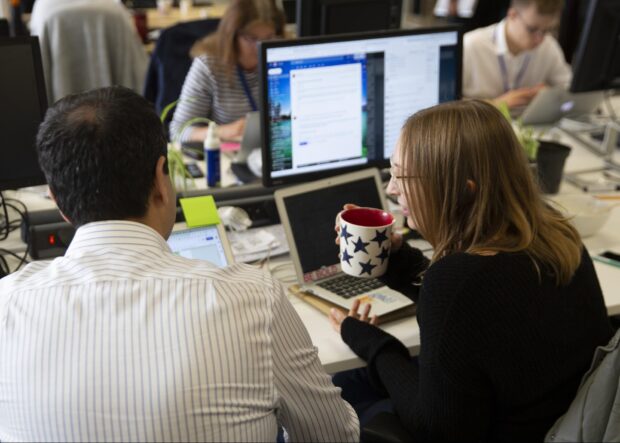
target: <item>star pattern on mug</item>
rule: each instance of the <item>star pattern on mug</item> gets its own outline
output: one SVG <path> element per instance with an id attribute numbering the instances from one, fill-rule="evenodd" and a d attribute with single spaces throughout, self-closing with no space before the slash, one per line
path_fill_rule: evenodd
<path id="1" fill-rule="evenodd" d="M 346 261 L 349 266 L 351 266 L 350 260 L 354 257 L 353 256 L 348 254 L 347 250 L 345 249 L 342 255 L 342 261 Z"/>
<path id="2" fill-rule="evenodd" d="M 346 225 L 342 225 L 341 228 L 340 237 L 345 239 L 345 244 L 349 245 L 348 244 L 348 239 L 349 237 L 353 237 L 353 235 L 348 233 L 347 231 L 347 227 Z"/>
<path id="3" fill-rule="evenodd" d="M 388 248 L 382 248 L 381 253 L 375 257 L 381 259 L 381 263 L 382 265 L 389 256 L 389 252 Z"/>
<path id="4" fill-rule="evenodd" d="M 355 253 L 359 251 L 364 251 L 367 255 L 368 253 L 365 247 L 369 245 L 369 242 L 362 242 L 364 241 L 360 238 L 362 237 L 358 237 L 358 241 L 357 241 L 353 243 L 355 247 L 354 252 Z"/>
<path id="5" fill-rule="evenodd" d="M 384 241 L 388 240 L 387 234 L 386 236 L 387 229 L 386 229 L 382 231 L 376 230 L 376 234 L 374 238 L 369 241 L 373 241 L 377 242 L 378 246 L 380 247 Z"/>
<path id="6" fill-rule="evenodd" d="M 361 275 L 365 273 L 368 273 L 368 275 L 371 275 L 371 273 L 374 267 L 376 267 L 376 265 L 371 264 L 371 260 L 369 259 L 367 263 L 361 262 L 359 262 L 359 264 L 362 268 L 362 269 L 359 275 Z"/>

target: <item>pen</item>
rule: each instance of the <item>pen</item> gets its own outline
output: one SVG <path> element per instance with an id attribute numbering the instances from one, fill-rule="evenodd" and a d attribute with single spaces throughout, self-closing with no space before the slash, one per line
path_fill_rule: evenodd
<path id="1" fill-rule="evenodd" d="M 616 260 L 614 260 L 604 257 L 597 255 L 595 255 L 591 258 L 594 260 L 609 265 L 620 268 L 620 262 Z"/>

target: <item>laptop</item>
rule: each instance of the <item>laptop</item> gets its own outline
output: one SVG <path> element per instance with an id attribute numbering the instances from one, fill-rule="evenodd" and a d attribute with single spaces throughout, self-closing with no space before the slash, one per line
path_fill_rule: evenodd
<path id="1" fill-rule="evenodd" d="M 561 118 L 568 117 L 576 117 L 590 114 L 595 111 L 603 99 L 603 92 L 599 91 L 580 93 L 571 93 L 560 88 L 545 88 L 540 91 L 523 111 L 521 118 L 523 124 L 530 125 L 537 125 L 552 124 L 558 122 Z"/>
<path id="2" fill-rule="evenodd" d="M 244 131 L 239 151 L 233 159 L 231 163 L 231 170 L 240 181 L 244 183 L 248 183 L 257 180 L 260 176 L 261 165 L 254 165 L 256 159 L 260 160 L 261 156 L 260 152 L 261 148 L 260 113 L 256 111 L 247 113 Z"/>
<path id="3" fill-rule="evenodd" d="M 411 300 L 402 294 L 389 288 L 376 279 L 363 279 L 350 276 L 342 272 L 339 262 L 339 249 L 335 242 L 334 220 L 338 212 L 342 211 L 344 203 L 353 203 L 363 206 L 387 209 L 378 169 L 367 169 L 355 172 L 291 187 L 276 190 L 274 196 L 280 218 L 288 241 L 292 260 L 300 289 L 348 310 L 351 306 L 354 300 L 360 299 L 364 303 L 372 303 L 372 313 L 380 316 L 413 304 Z M 351 296 L 351 285 L 359 287 Z"/>
<path id="4" fill-rule="evenodd" d="M 219 267 L 225 267 L 234 263 L 234 257 L 224 228 L 222 224 L 216 224 L 186 229 L 174 230 L 168 238 L 167 242 L 172 251 L 176 254 L 186 258 L 205 260 L 210 262 Z"/>

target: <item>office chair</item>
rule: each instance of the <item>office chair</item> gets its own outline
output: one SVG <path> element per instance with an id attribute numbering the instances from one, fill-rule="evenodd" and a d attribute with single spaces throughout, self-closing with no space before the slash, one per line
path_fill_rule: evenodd
<path id="1" fill-rule="evenodd" d="M 4 18 L 0 18 L 0 37 L 9 37 L 10 35 L 10 31 L 9 22 L 8 20 Z"/>
<path id="2" fill-rule="evenodd" d="M 388 412 L 381 412 L 371 419 L 362 429 L 360 438 L 362 442 L 385 443 L 406 443 L 414 441 L 408 430 L 404 427 L 399 418 L 396 414 Z"/>
<path id="3" fill-rule="evenodd" d="M 132 89 L 137 92 L 142 91 L 148 58 L 129 13 L 121 4 L 104 0 L 91 0 L 52 4 L 49 8 L 38 10 L 35 3 L 31 21 L 32 34 L 39 37 L 49 101 L 51 103 L 69 94 L 106 86 L 121 85 Z"/>
<path id="4" fill-rule="evenodd" d="M 178 24 L 163 30 L 158 38 L 148 66 L 143 94 L 145 98 L 154 103 L 156 111 L 160 114 L 166 106 L 179 98 L 184 81 L 193 61 L 189 54 L 190 49 L 197 40 L 215 31 L 219 23 L 219 19 L 203 19 Z M 169 112 L 165 122 L 166 126 L 172 118 L 173 112 Z"/>

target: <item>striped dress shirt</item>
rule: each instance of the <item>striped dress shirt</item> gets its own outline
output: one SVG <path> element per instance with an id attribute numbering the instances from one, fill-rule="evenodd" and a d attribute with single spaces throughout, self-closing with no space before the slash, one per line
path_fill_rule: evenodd
<path id="1" fill-rule="evenodd" d="M 257 268 L 241 264 L 222 269 L 203 261 L 186 259 L 173 254 L 159 233 L 140 223 L 115 221 L 91 223 L 79 228 L 65 256 L 49 262 L 36 262 L 0 281 L 0 441 L 275 441 L 278 422 L 285 427 L 292 441 L 356 441 L 359 437 L 358 418 L 324 371 L 306 330 L 277 281 Z"/>
<path id="2" fill-rule="evenodd" d="M 195 117 L 206 117 L 214 121 L 219 125 L 233 122 L 243 117 L 249 112 L 253 110 L 235 68 L 230 72 L 227 66 L 211 55 L 203 55 L 195 59 L 185 79 L 182 89 L 180 100 L 176 106 L 170 126 L 170 134 L 173 139 L 179 136 L 179 132 L 184 123 Z M 247 85 L 255 103 L 258 103 L 258 71 L 250 72 L 244 72 Z"/>

